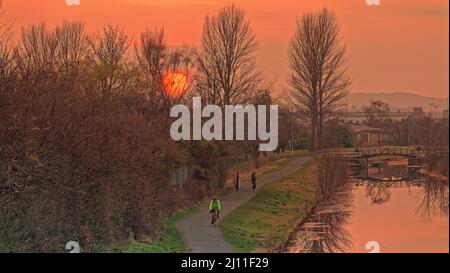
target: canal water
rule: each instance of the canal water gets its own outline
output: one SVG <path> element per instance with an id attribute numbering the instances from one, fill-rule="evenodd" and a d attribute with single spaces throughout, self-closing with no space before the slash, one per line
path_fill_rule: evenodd
<path id="1" fill-rule="evenodd" d="M 408 174 L 408 163 L 392 161 L 387 165 L 380 167 L 364 170 L 364 176 L 357 175 L 341 185 L 313 210 L 312 214 L 301 224 L 284 251 L 293 253 L 306 252 L 320 253 L 327 252 L 380 252 L 384 253 L 401 252 L 449 252 L 449 195 L 448 178 L 444 180 Z"/>

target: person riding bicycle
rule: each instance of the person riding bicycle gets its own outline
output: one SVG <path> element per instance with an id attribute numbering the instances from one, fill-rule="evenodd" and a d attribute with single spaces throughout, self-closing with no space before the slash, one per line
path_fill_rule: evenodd
<path id="1" fill-rule="evenodd" d="M 217 196 L 213 196 L 215 197 L 211 200 L 209 207 L 210 213 L 215 213 L 217 219 L 219 219 L 219 215 L 221 208 L 220 202 Z M 212 218 L 211 224 L 214 224 L 214 218 Z"/>

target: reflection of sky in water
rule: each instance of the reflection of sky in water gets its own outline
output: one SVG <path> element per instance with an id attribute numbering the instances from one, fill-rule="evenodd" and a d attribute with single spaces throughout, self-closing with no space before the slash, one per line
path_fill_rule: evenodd
<path id="1" fill-rule="evenodd" d="M 381 246 L 381 252 L 449 252 L 448 186 L 441 182 L 423 182 L 417 186 L 409 185 L 397 185 L 377 187 L 373 186 L 357 187 L 353 189 L 353 202 L 354 208 L 351 221 L 345 226 L 352 235 L 354 247 L 351 251 L 356 252 L 365 252 L 364 247 L 367 241 L 377 241 Z M 368 193 L 368 187 L 379 188 Z M 386 199 L 381 201 L 383 195 Z"/>
<path id="2" fill-rule="evenodd" d="M 287 250 L 289 252 L 366 252 L 365 247 L 367 242 L 376 241 L 380 244 L 381 252 L 449 252 L 449 222 L 448 218 L 449 204 L 449 192 L 448 181 L 413 181 L 409 182 L 401 181 L 389 182 L 373 181 L 361 183 L 349 183 L 341 188 L 329 199 L 316 208 L 315 213 L 308 218 L 297 233 Z M 408 169 L 389 166 L 382 171 L 389 177 Z"/>

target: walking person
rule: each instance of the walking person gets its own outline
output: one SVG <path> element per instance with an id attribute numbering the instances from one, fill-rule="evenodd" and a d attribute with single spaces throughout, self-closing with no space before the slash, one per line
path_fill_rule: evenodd
<path id="1" fill-rule="evenodd" d="M 240 187 L 240 175 L 239 171 L 237 172 L 236 172 L 234 180 L 234 186 L 236 191 L 238 191 Z"/>
<path id="2" fill-rule="evenodd" d="M 253 171 L 251 177 L 252 188 L 255 192 L 256 188 L 256 173 L 257 172 Z"/>

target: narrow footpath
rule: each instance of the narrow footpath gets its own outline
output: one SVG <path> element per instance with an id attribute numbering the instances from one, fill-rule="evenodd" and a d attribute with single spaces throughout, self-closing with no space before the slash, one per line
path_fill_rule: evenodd
<path id="1" fill-rule="evenodd" d="M 227 242 L 219 228 L 210 225 L 210 215 L 207 208 L 202 208 L 202 210 L 186 218 L 179 221 L 176 225 L 177 230 L 180 232 L 185 242 L 188 251 L 195 253 L 228 253 L 232 251 L 231 245 Z M 221 218 L 223 218 L 235 209 L 247 202 L 254 196 L 259 188 L 265 184 L 279 180 L 284 177 L 289 175 L 298 170 L 305 163 L 311 158 L 309 157 L 300 157 L 293 160 L 286 166 L 280 170 L 266 174 L 258 178 L 256 191 L 251 190 L 251 183 L 248 181 L 241 181 L 241 186 L 239 191 L 230 193 L 220 200 L 222 209 L 221 212 Z"/>

